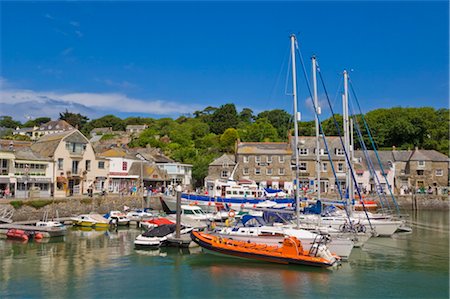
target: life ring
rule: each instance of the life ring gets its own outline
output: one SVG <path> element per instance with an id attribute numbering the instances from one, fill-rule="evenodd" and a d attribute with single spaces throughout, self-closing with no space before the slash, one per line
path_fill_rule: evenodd
<path id="1" fill-rule="evenodd" d="M 232 210 L 230 210 L 228 214 L 228 215 L 230 218 L 234 218 L 235 216 L 235 212 Z"/>

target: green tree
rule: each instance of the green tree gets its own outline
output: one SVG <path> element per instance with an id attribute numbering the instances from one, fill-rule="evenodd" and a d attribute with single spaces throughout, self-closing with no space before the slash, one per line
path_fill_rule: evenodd
<path id="1" fill-rule="evenodd" d="M 20 121 L 12 120 L 14 119 L 10 116 L 0 116 L 0 127 L 10 128 L 12 129 L 16 129 L 16 128 L 21 126 L 21 125 Z"/>
<path id="2" fill-rule="evenodd" d="M 235 145 L 236 141 L 239 137 L 239 135 L 237 130 L 233 128 L 229 128 L 225 130 L 225 131 L 220 137 L 220 147 L 222 151 L 229 153 L 234 153 L 235 149 Z"/>
<path id="3" fill-rule="evenodd" d="M 257 119 L 259 119 L 266 118 L 271 125 L 276 128 L 277 132 L 277 135 L 283 140 L 287 140 L 288 134 L 288 132 L 291 127 L 293 123 L 292 120 L 292 116 L 284 110 L 278 109 L 274 109 L 276 110 L 265 111 L 258 114 Z"/>
<path id="4" fill-rule="evenodd" d="M 260 118 L 256 120 L 256 122 L 248 126 L 244 129 L 239 131 L 239 135 L 243 141 L 248 142 L 271 142 L 280 141 L 277 131 L 272 125 L 267 118 Z"/>
<path id="5" fill-rule="evenodd" d="M 40 117 L 33 120 L 28 120 L 25 124 L 24 122 L 23 127 L 30 127 L 39 126 L 52 120 L 48 117 Z"/>
<path id="6" fill-rule="evenodd" d="M 60 117 L 59 118 L 60 120 L 64 120 L 74 127 L 80 129 L 78 130 L 82 130 L 84 125 L 88 122 L 89 118 L 80 114 L 81 113 L 75 113 L 69 112 L 66 108 L 65 112 L 60 113 Z"/>
<path id="7" fill-rule="evenodd" d="M 244 123 L 247 124 L 251 123 L 254 119 L 253 110 L 252 110 L 249 108 L 244 108 L 239 114 L 239 121 Z"/>
<path id="8" fill-rule="evenodd" d="M 234 104 L 224 104 L 212 114 L 211 120 L 209 124 L 211 131 L 216 134 L 221 134 L 228 128 L 236 128 L 238 124 L 238 115 Z"/>

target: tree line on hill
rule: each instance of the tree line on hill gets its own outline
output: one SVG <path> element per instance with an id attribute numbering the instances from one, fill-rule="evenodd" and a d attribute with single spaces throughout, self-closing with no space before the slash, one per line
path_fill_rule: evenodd
<path id="1" fill-rule="evenodd" d="M 128 145 L 130 147 L 150 146 L 159 148 L 167 155 L 178 162 L 193 164 L 193 177 L 199 186 L 207 174 L 209 162 L 223 153 L 233 153 L 236 139 L 246 142 L 281 141 L 286 141 L 293 128 L 293 119 L 290 113 L 280 109 L 264 111 L 256 115 L 251 109 L 245 108 L 239 113 L 234 104 L 226 104 L 219 107 L 213 107 L 209 106 L 188 116 L 181 116 L 176 119 L 167 118 L 156 119 L 143 117 L 130 117 L 123 119 L 113 115 L 108 115 L 92 120 L 78 113 L 73 113 L 67 110 L 59 114 L 61 118 L 77 128 L 88 137 L 93 128 L 111 127 L 113 131 L 124 131 L 127 125 L 139 125 L 146 124 L 150 126 L 138 136 L 134 136 Z M 448 155 L 449 147 L 449 109 L 435 109 L 430 107 L 414 108 L 395 107 L 395 108 L 373 110 L 364 115 L 376 144 L 379 149 L 390 149 L 395 145 L 397 149 L 412 149 L 416 146 L 425 149 L 434 149 Z M 1 116 L 0 121 L 0 127 L 9 128 L 37 126 L 50 120 L 48 117 L 40 117 L 23 124 L 9 116 Z M 299 136 L 315 136 L 315 121 L 299 122 Z M 322 127 L 326 136 L 335 136 L 339 134 L 332 117 L 322 121 Z M 361 133 L 370 150 L 369 136 L 363 128 L 362 116 L 358 114 L 356 122 L 361 128 Z M 342 129 L 342 115 L 336 115 L 337 123 Z M 114 134 L 107 134 L 104 139 L 114 138 Z M 355 131 L 355 146 L 358 147 L 357 135 Z"/>

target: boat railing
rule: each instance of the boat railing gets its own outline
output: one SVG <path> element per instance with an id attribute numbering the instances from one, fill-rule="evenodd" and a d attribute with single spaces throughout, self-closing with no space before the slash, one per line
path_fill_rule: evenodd
<path id="1" fill-rule="evenodd" d="M 314 239 L 312 244 L 308 253 L 309 256 L 314 256 L 314 257 L 318 256 L 319 251 L 319 247 L 320 249 L 321 245 L 325 245 L 331 241 L 330 236 L 327 234 L 318 234 Z"/>

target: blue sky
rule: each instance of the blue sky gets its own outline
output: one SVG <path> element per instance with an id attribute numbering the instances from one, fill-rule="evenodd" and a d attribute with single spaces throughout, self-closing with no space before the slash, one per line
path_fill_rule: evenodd
<path id="1" fill-rule="evenodd" d="M 336 2 L 189 2 L 1 2 L 1 114 L 9 114 L 24 122 L 26 116 L 36 117 L 47 115 L 54 117 L 66 108 L 95 118 L 110 113 L 123 117 L 133 115 L 156 117 L 174 117 L 210 106 L 217 106 L 232 102 L 240 109 L 248 107 L 257 112 L 272 109 L 292 110 L 292 98 L 285 94 L 286 76 L 288 70 L 289 34 L 296 33 L 309 72 L 311 55 L 316 54 L 335 110 L 342 111 L 338 99 L 342 69 L 352 69 L 351 76 L 364 110 L 396 106 L 432 106 L 438 108 L 449 107 L 449 39 L 448 2 L 380 2 Z M 299 109 L 307 120 L 313 118 L 304 81 L 299 71 Z M 323 91 L 319 90 L 321 101 L 325 100 Z M 325 117 L 328 110 L 323 104 Z"/>

